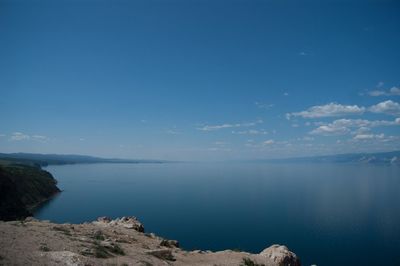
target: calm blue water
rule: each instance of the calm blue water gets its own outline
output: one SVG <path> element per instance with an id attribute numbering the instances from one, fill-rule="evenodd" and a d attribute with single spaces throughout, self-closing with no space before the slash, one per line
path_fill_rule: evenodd
<path id="1" fill-rule="evenodd" d="M 47 219 L 58 222 L 81 222 L 93 220 L 100 216 L 117 217 L 131 215 L 137 216 L 144 224 L 146 230 L 171 239 L 178 239 L 185 249 L 205 249 L 216 250 L 237 248 L 252 252 L 258 252 L 274 243 L 284 244 L 300 256 L 304 265 L 400 265 L 400 168 L 395 166 L 381 166 L 334 164 L 267 164 L 263 163 L 217 164 L 178 164 L 92 164 L 53 166 L 47 168 L 56 178 L 64 192 L 37 211 L 36 216 L 41 219 Z"/>

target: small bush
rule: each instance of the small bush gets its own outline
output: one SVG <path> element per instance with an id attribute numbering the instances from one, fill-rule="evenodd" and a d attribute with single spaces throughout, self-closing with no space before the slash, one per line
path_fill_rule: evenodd
<path id="1" fill-rule="evenodd" d="M 113 257 L 113 254 L 120 255 L 125 255 L 125 253 L 123 249 L 117 244 L 113 244 L 109 246 L 104 246 L 102 245 L 98 242 L 94 242 L 94 256 L 98 258 L 106 258 Z"/>
<path id="2" fill-rule="evenodd" d="M 142 264 L 140 265 L 147 266 L 153 266 L 153 264 L 149 262 L 145 261 L 140 261 L 138 262 Z"/>
<path id="3" fill-rule="evenodd" d="M 50 247 L 49 249 L 46 245 L 43 245 L 39 247 L 39 251 L 40 250 L 44 252 L 46 252 L 50 251 Z"/>
<path id="4" fill-rule="evenodd" d="M 94 239 L 102 241 L 105 240 L 105 237 L 103 233 L 99 230 L 97 231 L 93 234 L 93 237 Z"/>
<path id="5" fill-rule="evenodd" d="M 111 252 L 115 254 L 121 255 L 125 255 L 125 253 L 123 249 L 117 244 L 113 244 L 112 247 L 107 247 L 107 249 Z"/>
<path id="6" fill-rule="evenodd" d="M 69 229 L 59 226 L 55 226 L 54 225 L 53 230 L 61 232 L 66 235 L 71 236 L 71 233 Z"/>
<path id="7" fill-rule="evenodd" d="M 105 247 L 99 244 L 95 244 L 94 249 L 94 256 L 97 258 L 108 258 L 112 256 L 110 255 Z"/>
<path id="8" fill-rule="evenodd" d="M 243 258 L 243 261 L 241 265 L 239 266 L 266 266 L 263 264 L 259 264 L 253 261 L 249 258 Z"/>

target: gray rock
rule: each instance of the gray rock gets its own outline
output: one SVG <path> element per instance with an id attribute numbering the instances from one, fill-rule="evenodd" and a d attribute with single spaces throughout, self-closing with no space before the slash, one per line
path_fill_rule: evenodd
<path id="1" fill-rule="evenodd" d="M 35 222 L 39 221 L 35 218 L 30 216 L 25 218 L 25 222 Z"/>
<path id="2" fill-rule="evenodd" d="M 298 258 L 295 253 L 289 251 L 287 247 L 282 245 L 273 245 L 268 248 L 264 249 L 260 254 L 262 256 L 269 258 L 279 265 L 280 266 L 301 266 L 300 260 Z"/>
<path id="3" fill-rule="evenodd" d="M 160 259 L 172 261 L 175 261 L 175 258 L 174 258 L 170 249 L 158 249 L 156 250 L 152 250 L 145 252 L 148 254 L 156 257 Z"/>
<path id="4" fill-rule="evenodd" d="M 95 223 L 102 223 L 107 225 L 108 226 L 113 227 L 118 226 L 123 227 L 129 229 L 133 229 L 139 232 L 144 232 L 144 226 L 136 219 L 137 218 L 132 216 L 130 217 L 123 217 L 119 219 L 119 218 L 113 220 L 108 217 L 99 217 Z"/>
<path id="5" fill-rule="evenodd" d="M 136 217 L 131 216 L 133 217 L 124 217 L 120 219 L 119 223 L 124 226 L 124 227 L 129 229 L 133 229 L 139 232 L 144 232 L 144 227 L 136 218 Z"/>
<path id="6" fill-rule="evenodd" d="M 168 240 L 164 239 L 160 242 L 160 246 L 164 246 L 170 248 L 179 248 L 179 242 L 176 240 Z"/>
<path id="7" fill-rule="evenodd" d="M 104 216 L 102 217 L 100 217 L 96 220 L 99 222 L 108 223 L 112 221 L 111 218 Z"/>

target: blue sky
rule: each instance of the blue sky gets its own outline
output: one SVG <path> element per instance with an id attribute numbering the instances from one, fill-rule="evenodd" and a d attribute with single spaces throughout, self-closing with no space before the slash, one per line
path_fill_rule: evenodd
<path id="1" fill-rule="evenodd" d="M 0 152 L 74 153 L 110 157 L 191 160 L 212 160 L 270 158 L 354 152 L 370 152 L 400 149 L 400 1 L 213 1 L 7 1 L 1 0 L 0 5 Z"/>

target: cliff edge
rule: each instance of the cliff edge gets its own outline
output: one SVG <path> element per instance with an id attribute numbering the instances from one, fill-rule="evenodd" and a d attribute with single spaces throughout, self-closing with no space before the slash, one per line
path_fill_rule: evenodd
<path id="1" fill-rule="evenodd" d="M 21 221 L 0 222 L 0 265 L 55 265 L 74 266 L 101 265 L 141 265 L 145 266 L 158 265 L 210 265 L 295 266 L 300 266 L 300 262 L 296 255 L 284 246 L 274 245 L 257 254 L 227 250 L 216 252 L 196 250 L 192 251 L 186 251 L 180 248 L 178 241 L 164 239 L 153 234 L 145 234 L 143 225 L 134 217 L 125 217 L 113 220 L 105 217 L 91 223 L 75 224 L 57 224 L 46 221 L 41 221 L 31 218 Z"/>

